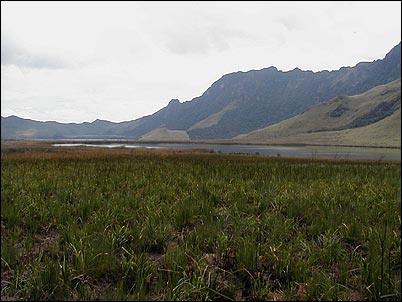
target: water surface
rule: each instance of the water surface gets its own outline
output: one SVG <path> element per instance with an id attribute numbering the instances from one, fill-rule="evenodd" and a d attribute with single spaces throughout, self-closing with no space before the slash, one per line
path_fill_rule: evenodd
<path id="1" fill-rule="evenodd" d="M 118 147 L 133 148 L 164 149 L 179 150 L 206 149 L 212 152 L 221 153 L 238 153 L 253 154 L 282 157 L 320 158 L 341 159 L 359 159 L 382 160 L 401 160 L 401 149 L 395 148 L 381 148 L 359 147 L 316 146 L 286 146 L 250 145 L 228 144 L 186 143 L 108 143 L 63 143 L 53 144 L 53 146 L 61 146 L 65 147 L 72 146 L 116 148 Z"/>

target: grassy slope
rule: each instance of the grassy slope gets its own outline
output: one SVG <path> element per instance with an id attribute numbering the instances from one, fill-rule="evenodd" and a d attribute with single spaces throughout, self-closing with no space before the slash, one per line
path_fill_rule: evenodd
<path id="1" fill-rule="evenodd" d="M 366 126 L 346 130 L 336 131 L 322 131 L 325 129 L 337 129 L 348 126 L 358 119 L 366 116 L 382 103 L 392 101 L 399 97 L 399 101 L 395 106 L 400 106 L 400 94 L 401 84 L 400 79 L 391 83 L 378 86 L 362 94 L 348 97 L 338 97 L 327 103 L 318 104 L 305 112 L 292 118 L 277 124 L 242 135 L 235 137 L 236 140 L 264 141 L 288 143 L 309 143 L 332 144 L 362 145 L 373 146 L 401 146 L 401 122 L 400 109 L 396 110 L 392 115 Z M 343 114 L 336 117 L 334 113 L 343 111 Z"/>
<path id="2" fill-rule="evenodd" d="M 141 137 L 140 140 L 153 140 L 151 141 L 160 140 L 189 140 L 189 137 L 186 131 L 172 130 L 171 130 L 164 128 L 158 128 L 150 132 Z"/>
<path id="3" fill-rule="evenodd" d="M 363 127 L 339 131 L 330 131 L 310 133 L 300 133 L 283 137 L 274 138 L 268 139 L 268 143 L 283 144 L 295 143 L 300 144 L 338 145 L 362 146 L 379 147 L 401 147 L 401 109 L 398 109 L 394 114 L 376 123 Z M 261 139 L 257 141 L 264 141 Z"/>

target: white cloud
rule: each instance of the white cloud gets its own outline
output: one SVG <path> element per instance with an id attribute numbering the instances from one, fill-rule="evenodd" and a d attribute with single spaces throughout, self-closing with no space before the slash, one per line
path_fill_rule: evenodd
<path id="1" fill-rule="evenodd" d="M 5 34 L 1 33 L 1 65 L 14 65 L 20 67 L 36 68 L 41 69 L 39 68 L 58 69 L 71 68 L 74 66 L 69 62 L 63 58 L 44 53 L 42 53 L 31 51 L 20 46 L 10 39 L 7 39 Z"/>
<path id="2" fill-rule="evenodd" d="M 174 30 L 163 32 L 163 37 L 165 41 L 167 49 L 173 53 L 178 54 L 204 54 L 215 51 L 224 51 L 230 49 L 232 44 L 237 39 L 245 39 L 249 40 L 252 39 L 252 35 L 245 32 L 224 27 L 204 26 L 205 27 L 192 26 L 185 28 L 181 28 Z"/>

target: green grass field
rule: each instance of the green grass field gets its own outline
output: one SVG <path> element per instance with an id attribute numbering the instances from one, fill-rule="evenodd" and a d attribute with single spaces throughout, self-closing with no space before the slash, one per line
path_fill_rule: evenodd
<path id="1" fill-rule="evenodd" d="M 130 150 L 71 149 L 9 150 L 2 151 L 1 168 L 1 300 L 288 300 L 401 300 L 401 163 L 387 163 L 278 159 L 254 156 Z"/>

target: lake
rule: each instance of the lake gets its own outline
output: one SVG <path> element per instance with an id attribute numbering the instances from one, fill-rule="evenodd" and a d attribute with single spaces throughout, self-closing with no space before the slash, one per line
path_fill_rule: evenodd
<path id="1" fill-rule="evenodd" d="M 53 146 L 73 147 L 78 146 L 115 148 L 119 147 L 132 148 L 166 149 L 179 150 L 204 149 L 219 153 L 237 153 L 254 154 L 281 157 L 321 158 L 338 159 L 352 159 L 385 160 L 401 160 L 401 149 L 395 148 L 350 147 L 326 146 L 306 146 L 252 145 L 226 144 L 194 143 L 114 143 L 109 142 L 105 143 L 61 143 L 53 144 Z"/>

